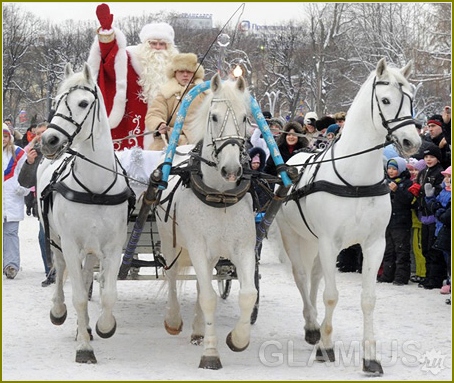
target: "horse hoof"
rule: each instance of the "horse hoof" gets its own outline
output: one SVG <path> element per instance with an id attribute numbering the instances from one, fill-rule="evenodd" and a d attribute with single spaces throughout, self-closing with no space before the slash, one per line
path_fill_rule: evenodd
<path id="1" fill-rule="evenodd" d="M 62 325 L 65 321 L 67 317 L 67 311 L 65 307 L 65 311 L 64 313 L 61 317 L 57 317 L 52 314 L 52 311 L 50 311 L 50 319 L 52 323 L 52 324 L 57 325 Z"/>
<path id="2" fill-rule="evenodd" d="M 316 355 L 316 360 L 322 362 L 334 362 L 335 360 L 335 358 L 334 349 L 323 349 L 317 348 Z"/>
<path id="3" fill-rule="evenodd" d="M 98 323 L 96 325 L 96 333 L 102 338 L 109 338 L 113 336 L 116 330 L 116 320 L 113 327 L 113 328 L 108 332 L 105 333 L 99 330 Z"/>
<path id="4" fill-rule="evenodd" d="M 181 322 L 180 326 L 177 328 L 169 326 L 166 321 L 164 321 L 164 325 L 167 332 L 171 335 L 177 335 L 181 333 L 183 326 L 183 322 Z"/>
<path id="5" fill-rule="evenodd" d="M 191 335 L 191 338 L 190 343 L 197 346 L 201 345 L 203 343 L 204 337 L 203 335 Z"/>
<path id="6" fill-rule="evenodd" d="M 220 361 L 220 358 L 215 356 L 202 356 L 199 366 L 199 368 L 205 369 L 218 370 L 222 368 L 222 365 Z"/>
<path id="7" fill-rule="evenodd" d="M 318 329 L 314 330 L 306 330 L 305 334 L 305 338 L 306 342 L 312 345 L 315 345 L 320 339 L 320 330 Z"/>
<path id="8" fill-rule="evenodd" d="M 226 341 L 227 344 L 232 351 L 237 352 L 241 352 L 245 350 L 249 345 L 249 341 L 244 347 L 240 348 L 238 347 L 233 344 L 232 335 L 231 331 L 227 336 Z"/>
<path id="9" fill-rule="evenodd" d="M 363 372 L 367 373 L 368 374 L 379 375 L 383 375 L 383 370 L 381 365 L 378 361 L 374 360 L 369 360 L 363 359 Z"/>
<path id="10" fill-rule="evenodd" d="M 93 351 L 89 350 L 78 350 L 76 353 L 76 357 L 75 361 L 78 363 L 82 363 L 93 364 L 97 363 L 97 361 Z"/>

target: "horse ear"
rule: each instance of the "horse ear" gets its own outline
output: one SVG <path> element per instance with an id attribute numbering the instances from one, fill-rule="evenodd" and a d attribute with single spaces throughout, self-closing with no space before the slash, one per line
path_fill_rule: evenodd
<path id="1" fill-rule="evenodd" d="M 72 67 L 70 63 L 67 63 L 65 66 L 64 75 L 65 73 L 65 78 L 67 78 L 73 75 L 74 73 L 72 69 Z"/>
<path id="2" fill-rule="evenodd" d="M 89 65 L 86 63 L 84 63 L 83 71 L 85 79 L 89 82 L 93 82 L 91 72 Z"/>
<path id="3" fill-rule="evenodd" d="M 220 87 L 222 83 L 220 76 L 217 72 L 212 78 L 211 81 L 211 89 L 214 94 Z"/>
<path id="4" fill-rule="evenodd" d="M 387 64 L 385 58 L 381 58 L 377 65 L 376 72 L 376 73 L 378 77 L 382 76 L 384 72 L 385 72 L 387 68 Z"/>
<path id="5" fill-rule="evenodd" d="M 247 86 L 245 79 L 241 76 L 237 79 L 236 86 L 241 92 L 244 92 L 246 90 Z"/>
<path id="6" fill-rule="evenodd" d="M 410 60 L 405 67 L 404 67 L 400 70 L 403 76 L 407 79 L 408 79 L 411 74 L 413 70 L 413 62 L 414 61 Z"/>

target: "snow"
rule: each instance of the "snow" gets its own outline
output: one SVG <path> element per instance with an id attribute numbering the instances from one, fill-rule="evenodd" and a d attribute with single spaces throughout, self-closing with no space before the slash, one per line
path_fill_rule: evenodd
<path id="1" fill-rule="evenodd" d="M 180 297 L 184 327 L 180 336 L 170 336 L 164 331 L 163 321 L 166 304 L 165 286 L 160 280 L 118 281 L 118 299 L 114 311 L 117 321 L 117 331 L 111 339 L 102 339 L 95 334 L 92 343 L 98 362 L 94 366 L 74 363 L 75 353 L 76 314 L 72 305 L 70 280 L 66 282 L 64 287 L 68 310 L 68 318 L 62 326 L 53 326 L 48 318 L 54 286 L 41 288 L 44 273 L 37 239 L 38 223 L 34 217 L 27 217 L 20 225 L 22 268 L 15 280 L 3 279 L 2 297 L 3 301 L 3 380 L 90 380 L 140 381 L 145 380 L 255 380 L 360 380 L 371 379 L 362 372 L 362 361 L 359 349 L 362 332 L 362 316 L 360 308 L 361 274 L 337 273 L 339 303 L 334 313 L 333 334 L 337 359 L 334 363 L 314 363 L 314 347 L 304 341 L 302 304 L 288 264 L 280 262 L 277 247 L 271 242 L 265 240 L 260 269 L 260 305 L 257 323 L 252 326 L 251 343 L 244 352 L 233 353 L 225 343 L 226 336 L 232 329 L 238 316 L 237 296 L 239 281 L 233 280 L 230 296 L 225 300 L 219 298 L 217 312 L 217 330 L 221 360 L 224 369 L 216 371 L 198 369 L 202 348 L 189 343 L 195 295 L 195 281 L 180 282 Z M 377 288 L 377 300 L 375 310 L 375 330 L 385 375 L 375 380 L 452 380 L 451 306 L 444 304 L 446 297 L 437 290 L 423 290 L 412 284 L 400 287 L 381 283 Z M 96 281 L 93 298 L 88 305 L 93 329 L 100 309 L 98 285 Z M 324 310 L 320 301 L 318 307 L 320 321 Z"/>

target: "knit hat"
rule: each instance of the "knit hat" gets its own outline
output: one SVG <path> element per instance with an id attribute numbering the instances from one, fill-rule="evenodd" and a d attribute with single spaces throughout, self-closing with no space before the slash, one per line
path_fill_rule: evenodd
<path id="1" fill-rule="evenodd" d="M 337 134 L 340 128 L 341 127 L 337 124 L 332 124 L 327 128 L 326 132 L 326 136 L 329 133 L 333 133 L 335 135 Z"/>
<path id="2" fill-rule="evenodd" d="M 279 129 L 282 130 L 283 128 L 283 124 L 281 120 L 277 118 L 270 118 L 267 122 L 269 126 L 275 125 L 279 126 Z"/>
<path id="3" fill-rule="evenodd" d="M 190 53 L 183 53 L 175 55 L 170 63 L 167 67 L 166 75 L 170 79 L 174 77 L 175 71 L 179 71 L 185 70 L 193 72 L 196 72 L 194 76 L 194 80 L 199 79 L 204 79 L 204 70 L 203 66 L 199 66 L 196 54 Z"/>
<path id="4" fill-rule="evenodd" d="M 251 163 L 260 163 L 260 156 L 261 155 L 257 154 L 252 158 Z"/>
<path id="5" fill-rule="evenodd" d="M 447 169 L 441 172 L 442 175 L 447 176 L 447 175 L 451 176 L 451 167 L 450 165 Z"/>
<path id="6" fill-rule="evenodd" d="M 407 166 L 408 169 L 414 169 L 420 172 L 426 168 L 426 164 L 424 160 L 423 159 L 419 160 L 418 160 L 414 158 L 409 158 Z"/>
<path id="7" fill-rule="evenodd" d="M 6 133 L 10 135 L 12 138 L 12 134 L 8 126 L 4 123 L 2 123 L 3 131 L 4 135 Z"/>
<path id="8" fill-rule="evenodd" d="M 149 40 L 155 39 L 158 40 L 162 40 L 170 44 L 174 45 L 174 38 L 175 34 L 173 28 L 169 24 L 164 22 L 156 23 L 147 24 L 144 26 L 139 34 L 140 41 L 143 43 Z"/>
<path id="9" fill-rule="evenodd" d="M 305 115 L 304 120 L 304 124 L 309 125 L 311 125 L 315 127 L 315 122 L 318 118 L 317 114 L 314 112 L 309 112 Z"/>
<path id="10" fill-rule="evenodd" d="M 427 125 L 432 124 L 438 125 L 438 126 L 442 127 L 443 123 L 443 120 L 441 115 L 434 115 L 428 119 L 427 124 Z"/>
<path id="11" fill-rule="evenodd" d="M 424 151 L 423 154 L 424 156 L 429 155 L 431 155 L 435 157 L 441 162 L 442 155 L 440 150 L 439 147 L 434 144 L 430 144 Z"/>
<path id="12" fill-rule="evenodd" d="M 399 176 L 402 172 L 406 170 L 406 164 L 407 166 L 405 159 L 404 159 L 400 157 L 394 157 L 390 159 L 389 159 L 387 163 L 387 168 L 392 167 L 393 167 L 398 170 L 398 171 Z"/>

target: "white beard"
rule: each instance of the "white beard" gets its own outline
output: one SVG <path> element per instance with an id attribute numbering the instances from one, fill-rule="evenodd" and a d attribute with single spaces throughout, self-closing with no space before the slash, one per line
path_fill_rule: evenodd
<path id="1" fill-rule="evenodd" d="M 166 68 L 176 54 L 178 54 L 178 50 L 173 45 L 169 44 L 167 50 L 159 50 L 151 49 L 148 43 L 139 44 L 138 57 L 139 61 L 142 66 L 143 70 L 138 83 L 142 88 L 140 99 L 146 103 L 154 98 L 157 94 L 161 86 L 167 81 L 166 72 Z"/>

